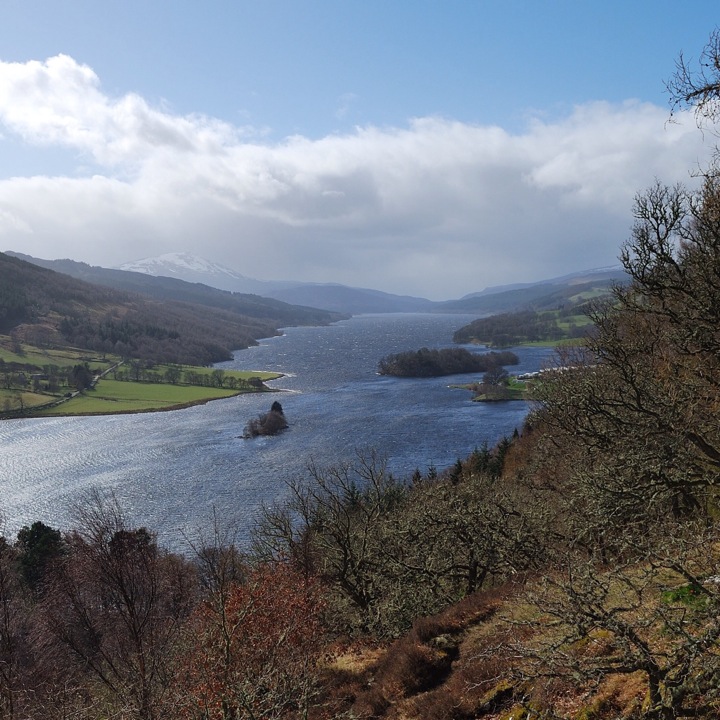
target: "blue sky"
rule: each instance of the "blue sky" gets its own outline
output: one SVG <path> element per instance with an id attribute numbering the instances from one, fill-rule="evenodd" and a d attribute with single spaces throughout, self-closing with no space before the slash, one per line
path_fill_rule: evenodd
<path id="1" fill-rule="evenodd" d="M 48 258 L 67 257 L 108 266 L 173 251 L 191 251 L 257 278 L 335 282 L 444 299 L 507 282 L 531 281 L 580 269 L 615 264 L 620 245 L 629 236 L 633 195 L 658 177 L 669 182 L 689 180 L 688 170 L 708 156 L 711 144 L 687 117 L 670 127 L 664 85 L 680 52 L 695 59 L 720 19 L 717 3 L 652 1 L 360 0 L 113 1 L 5 1 L 0 6 L 0 247 Z"/>

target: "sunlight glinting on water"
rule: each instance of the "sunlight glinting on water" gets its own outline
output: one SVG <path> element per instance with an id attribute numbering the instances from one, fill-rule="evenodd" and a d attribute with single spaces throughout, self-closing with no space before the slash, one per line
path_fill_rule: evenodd
<path id="1" fill-rule="evenodd" d="M 246 537 L 259 505 L 283 498 L 287 479 L 304 475 L 311 459 L 323 466 L 354 458 L 358 449 L 373 447 L 388 458 L 390 469 L 400 477 L 409 476 L 415 468 L 446 467 L 487 441 L 491 444 L 521 425 L 527 410 L 525 403 L 472 403 L 468 391 L 447 388 L 450 383 L 471 381 L 473 377 L 402 379 L 377 376 L 377 360 L 390 353 L 427 347 L 449 347 L 453 331 L 468 321 L 468 317 L 433 315 L 360 316 L 326 328 L 289 328 L 284 336 L 263 341 L 260 346 L 237 352 L 235 360 L 219 365 L 225 368 L 267 369 L 286 373 L 272 386 L 286 389 L 285 393 L 240 396 L 178 411 L 148 414 L 7 421 L 0 423 L 0 488 L 7 535 L 13 535 L 21 525 L 38 520 L 66 530 L 72 523 L 70 506 L 91 489 L 114 492 L 133 522 L 157 531 L 161 542 L 176 549 L 185 548 L 185 537 L 208 523 L 214 511 L 228 524 L 236 523 L 240 537 Z M 246 421 L 267 410 L 274 399 L 281 401 L 291 427 L 279 436 L 248 441 L 240 438 Z M 519 348 L 522 363 L 510 372 L 537 369 L 550 352 L 544 348 Z"/>

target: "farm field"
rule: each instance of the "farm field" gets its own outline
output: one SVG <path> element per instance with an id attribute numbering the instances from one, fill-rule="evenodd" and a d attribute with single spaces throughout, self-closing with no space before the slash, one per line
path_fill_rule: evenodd
<path id="1" fill-rule="evenodd" d="M 211 367 L 152 364 L 106 355 L 99 356 L 79 348 L 41 348 L 19 343 L 6 336 L 0 336 L 0 416 L 15 417 L 129 413 L 174 409 L 249 392 L 267 392 L 264 381 L 279 377 L 278 373 L 255 371 L 218 370 Z M 97 379 L 91 387 L 89 380 L 80 392 L 71 379 L 72 373 L 79 366 L 84 366 L 92 377 Z"/>
<path id="2" fill-rule="evenodd" d="M 189 386 L 171 385 L 164 383 L 150 383 L 117 381 L 108 379 L 101 379 L 96 387 L 76 396 L 57 406 L 39 411 L 38 416 L 87 414 L 108 414 L 173 409 L 236 395 L 241 391 L 224 388 L 216 388 L 201 386 Z"/>

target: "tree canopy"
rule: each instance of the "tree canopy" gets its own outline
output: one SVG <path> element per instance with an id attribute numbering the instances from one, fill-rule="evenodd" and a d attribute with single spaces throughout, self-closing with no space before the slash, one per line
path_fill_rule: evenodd
<path id="1" fill-rule="evenodd" d="M 516 364 L 520 361 L 515 354 L 509 351 L 484 353 L 473 353 L 463 348 L 429 349 L 425 347 L 418 350 L 388 355 L 380 360 L 378 366 L 378 372 L 382 375 L 391 375 L 399 377 L 432 377 L 477 372 L 484 372 L 499 366 Z"/>

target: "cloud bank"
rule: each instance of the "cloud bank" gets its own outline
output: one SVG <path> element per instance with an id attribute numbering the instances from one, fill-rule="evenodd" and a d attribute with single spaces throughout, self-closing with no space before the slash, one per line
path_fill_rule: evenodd
<path id="1" fill-rule="evenodd" d="M 690 117 L 668 125 L 668 110 L 632 100 L 618 106 L 600 102 L 577 107 L 565 118 L 531 120 L 521 134 L 511 134 L 498 127 L 477 126 L 440 117 L 411 118 L 406 127 L 357 127 L 353 133 L 313 139 L 293 135 L 278 143 L 263 143 L 261 133 L 204 115 L 179 116 L 166 108 L 152 107 L 138 94 L 109 97 L 92 69 L 63 54 L 42 62 L 0 63 L 0 145 L 38 149 L 64 148 L 74 154 L 75 165 L 47 175 L 15 175 L 0 180 L 0 247 L 47 258 L 67 257 L 107 266 L 172 251 L 191 251 L 253 277 L 342 283 L 440 299 L 453 298 L 494 284 L 542 279 L 570 271 L 613 264 L 632 223 L 632 197 L 659 177 L 667 182 L 690 181 L 689 171 L 707 159 L 710 149 Z"/>

